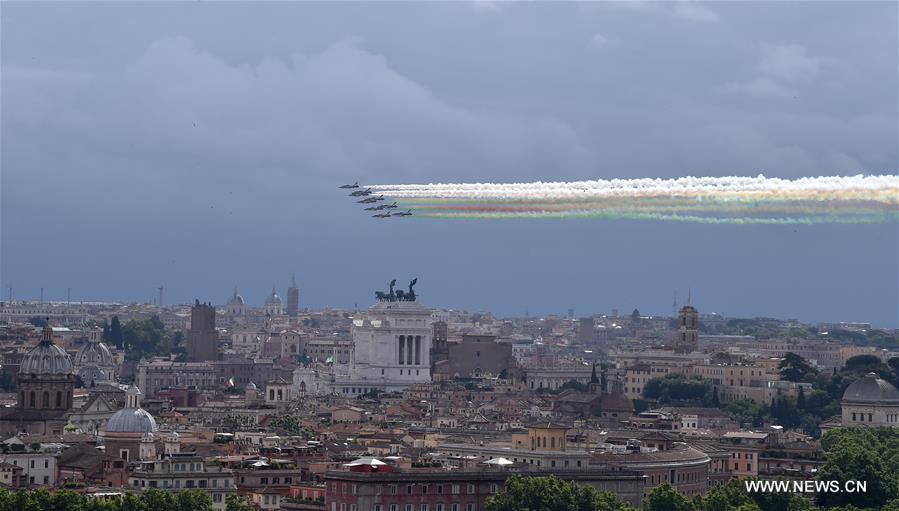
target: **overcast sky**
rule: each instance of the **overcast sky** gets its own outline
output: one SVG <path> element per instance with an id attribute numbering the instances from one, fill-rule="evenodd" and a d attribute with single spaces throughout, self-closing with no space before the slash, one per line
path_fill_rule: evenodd
<path id="1" fill-rule="evenodd" d="M 419 220 L 375 221 L 335 187 L 346 182 L 525 181 L 701 175 L 758 175 L 785 177 L 897 172 L 897 6 L 895 2 L 533 3 L 3 3 L 0 13 L 2 40 L 2 295 L 26 298 L 64 299 L 69 286 L 74 298 L 148 301 L 164 283 L 168 301 L 225 301 L 235 285 L 251 305 L 260 305 L 274 284 L 283 296 L 291 272 L 296 272 L 303 307 L 368 305 L 389 280 L 419 278 L 417 289 L 426 305 L 511 315 L 621 312 L 670 313 L 675 290 L 682 300 L 690 287 L 700 312 L 836 321 L 868 321 L 893 328 L 899 324 L 897 225 L 740 226 L 592 220 Z"/>

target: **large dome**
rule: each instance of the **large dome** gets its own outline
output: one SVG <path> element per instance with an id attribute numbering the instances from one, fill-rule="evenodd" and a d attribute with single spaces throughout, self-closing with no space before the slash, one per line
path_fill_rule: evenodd
<path id="1" fill-rule="evenodd" d="M 76 355 L 76 363 L 83 365 L 93 364 L 95 365 L 106 366 L 114 364 L 113 357 L 107 346 L 101 342 L 91 341 L 86 343 L 81 347 Z"/>
<path id="2" fill-rule="evenodd" d="M 19 371 L 19 375 L 67 375 L 73 373 L 73 368 L 71 360 L 67 353 L 60 347 L 54 344 L 52 340 L 52 328 L 48 326 L 43 329 L 41 342 L 24 356 Z"/>
<path id="3" fill-rule="evenodd" d="M 125 408 L 115 413 L 108 421 L 105 428 L 105 432 L 130 433 L 153 433 L 157 431 L 157 425 L 153 416 L 148 412 L 140 408 Z"/>
<path id="4" fill-rule="evenodd" d="M 156 432 L 158 428 L 154 417 L 149 413 L 140 407 L 140 400 L 141 392 L 137 387 L 132 385 L 126 391 L 126 407 L 118 411 L 108 420 L 104 431 L 114 433 L 139 433 L 143 434 Z"/>
<path id="5" fill-rule="evenodd" d="M 895 403 L 899 404 L 899 390 L 888 382 L 878 377 L 877 373 L 871 372 L 866 374 L 864 378 L 858 380 L 850 385 L 843 394 L 843 401 L 851 403 L 880 404 L 889 403 Z"/>

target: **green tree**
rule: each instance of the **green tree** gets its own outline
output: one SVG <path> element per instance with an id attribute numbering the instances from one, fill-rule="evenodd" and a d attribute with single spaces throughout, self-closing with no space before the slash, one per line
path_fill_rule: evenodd
<path id="1" fill-rule="evenodd" d="M 118 348 L 118 349 L 122 349 L 124 340 L 123 335 L 121 322 L 117 316 L 113 316 L 110 323 L 109 332 L 109 337 L 105 340 Z"/>
<path id="2" fill-rule="evenodd" d="M 864 508 L 880 509 L 888 502 L 899 497 L 899 433 L 889 428 L 872 429 L 862 428 L 840 428 L 827 432 L 822 439 L 822 446 L 827 453 L 825 464 L 818 470 L 817 479 L 823 481 L 837 480 L 841 484 L 849 480 L 866 481 L 867 491 L 863 493 L 820 493 L 817 497 L 818 504 L 828 507 L 854 505 Z"/>
<path id="3" fill-rule="evenodd" d="M 244 499 L 235 495 L 229 495 L 226 500 L 226 511 L 255 511 L 255 507 Z"/>
<path id="4" fill-rule="evenodd" d="M 514 475 L 506 481 L 506 491 L 488 498 L 486 505 L 487 511 L 519 511 L 523 510 L 538 511 L 632 511 L 631 507 L 610 492 L 601 494 L 592 487 L 562 480 L 554 476 L 546 477 L 527 477 Z"/>
<path id="5" fill-rule="evenodd" d="M 644 507 L 644 511 L 693 511 L 693 507 L 690 501 L 685 497 L 679 493 L 669 484 L 665 483 L 654 488 L 650 493 L 646 500 Z"/>
<path id="6" fill-rule="evenodd" d="M 782 379 L 793 382 L 799 382 L 803 381 L 810 376 L 814 376 L 817 372 L 804 358 L 797 354 L 792 352 L 787 352 L 779 364 L 780 374 Z"/>

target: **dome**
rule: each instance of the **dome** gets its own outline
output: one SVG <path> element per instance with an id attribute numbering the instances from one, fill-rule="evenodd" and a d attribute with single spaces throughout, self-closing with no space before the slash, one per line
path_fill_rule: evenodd
<path id="1" fill-rule="evenodd" d="M 878 377 L 877 373 L 871 372 L 866 374 L 864 378 L 858 380 L 850 385 L 844 393 L 842 400 L 853 403 L 863 403 L 874 404 L 895 403 L 899 404 L 899 390 L 888 382 Z"/>
<path id="2" fill-rule="evenodd" d="M 107 346 L 103 342 L 89 341 L 80 348 L 75 358 L 76 363 L 82 365 L 93 364 L 103 366 L 114 365 L 113 357 Z"/>
<path id="3" fill-rule="evenodd" d="M 247 386 L 246 385 L 245 390 L 257 390 L 257 386 L 253 382 L 249 382 Z"/>
<path id="4" fill-rule="evenodd" d="M 236 287 L 233 294 L 230 298 L 227 305 L 244 305 L 245 303 L 243 298 L 238 292 Z"/>
<path id="5" fill-rule="evenodd" d="M 73 368 L 71 360 L 67 353 L 60 347 L 54 344 L 52 340 L 52 328 L 48 326 L 43 329 L 41 342 L 24 356 L 19 371 L 20 375 L 34 374 L 37 375 L 67 375 L 73 373 Z"/>
<path id="6" fill-rule="evenodd" d="M 275 288 L 273 288 L 270 296 L 265 300 L 265 305 L 282 305 L 282 300 L 280 296 L 276 292 Z"/>
<path id="7" fill-rule="evenodd" d="M 150 413 L 140 408 L 125 408 L 115 413 L 108 421 L 105 428 L 105 432 L 128 433 L 151 433 L 156 432 L 158 428 L 155 420 Z"/>

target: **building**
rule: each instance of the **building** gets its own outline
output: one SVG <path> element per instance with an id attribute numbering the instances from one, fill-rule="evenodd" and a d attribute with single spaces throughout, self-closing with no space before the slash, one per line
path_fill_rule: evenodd
<path id="1" fill-rule="evenodd" d="M 616 471 L 597 469 L 589 471 L 539 470 L 529 467 L 492 468 L 487 465 L 450 471 L 443 469 L 398 469 L 372 458 L 364 458 L 345 465 L 346 469 L 341 471 L 330 471 L 325 474 L 326 489 L 325 510 L 342 511 L 480 511 L 486 509 L 486 499 L 504 491 L 506 479 L 514 474 L 533 476 L 544 476 L 555 475 L 565 480 L 591 486 L 601 492 L 606 491 L 614 493 L 634 507 L 641 503 L 644 477 L 629 471 Z"/>
<path id="2" fill-rule="evenodd" d="M 129 478 L 129 486 L 137 490 L 144 490 L 148 488 L 155 488 L 167 491 L 176 491 L 188 489 L 199 489 L 210 494 L 213 509 L 225 509 L 227 497 L 235 492 L 236 488 L 232 471 L 220 466 L 208 466 L 203 458 L 193 453 L 174 452 L 165 454 L 161 459 L 142 460 L 135 464 Z"/>
<path id="3" fill-rule="evenodd" d="M 728 451 L 730 463 L 728 467 L 733 478 L 743 479 L 749 477 L 757 477 L 759 472 L 759 456 L 767 444 L 769 434 L 764 432 L 751 432 L 741 431 L 739 432 L 728 432 L 723 435 L 721 442 Z"/>
<path id="4" fill-rule="evenodd" d="M 624 447 L 606 445 L 602 451 L 593 454 L 592 464 L 605 466 L 615 470 L 627 470 L 636 472 L 646 477 L 644 488 L 644 498 L 657 486 L 667 483 L 683 495 L 689 497 L 705 493 L 710 486 L 709 481 L 711 459 L 706 453 L 681 442 L 675 442 L 665 449 L 643 447 L 640 440 L 630 439 Z"/>
<path id="5" fill-rule="evenodd" d="M 675 351 L 679 353 L 690 353 L 698 351 L 699 347 L 698 340 L 698 322 L 699 314 L 696 308 L 689 303 L 681 309 L 678 314 L 678 327 L 677 338 L 675 342 Z"/>
<path id="6" fill-rule="evenodd" d="M 879 427 L 884 426 L 899 427 L 899 390 L 888 382 L 882 379 L 875 372 L 871 372 L 847 387 L 841 402 L 842 414 L 842 425 L 853 427 Z"/>
<path id="7" fill-rule="evenodd" d="M 43 328 L 40 342 L 23 357 L 17 376 L 17 406 L 0 411 L 0 434 L 7 436 L 21 432 L 38 435 L 61 434 L 68 420 L 68 415 L 73 405 L 75 377 L 73 365 L 69 355 L 53 341 L 53 329 L 48 326 Z"/>
<path id="8" fill-rule="evenodd" d="M 431 381 L 432 323 L 432 311 L 415 300 L 417 296 L 412 289 L 415 283 L 413 279 L 408 292 L 391 290 L 390 294 L 378 292 L 379 302 L 368 309 L 366 313 L 353 318 L 352 336 L 353 340 L 349 363 L 345 365 L 336 364 L 333 356 L 318 365 L 298 368 L 293 372 L 293 385 L 297 395 L 332 393 L 356 396 L 376 390 L 399 391 L 414 385 Z"/>
<path id="9" fill-rule="evenodd" d="M 497 342 L 496 337 L 492 335 L 482 334 L 463 334 L 460 342 L 447 342 L 447 350 L 445 363 L 435 362 L 438 371 L 446 376 L 438 379 L 469 378 L 476 378 L 496 376 L 507 374 L 516 363 L 512 353 L 512 344 L 507 342 Z"/>
<path id="10" fill-rule="evenodd" d="M 291 323 L 295 323 L 298 319 L 299 303 L 299 290 L 296 284 L 295 275 L 292 275 L 290 285 L 287 291 L 287 314 Z"/>
<path id="11" fill-rule="evenodd" d="M 137 386 L 144 389 L 145 395 L 152 400 L 163 390 L 182 389 L 198 390 L 206 388 L 215 388 L 217 384 L 217 367 L 214 363 L 206 362 L 178 362 L 162 359 L 154 359 L 149 361 L 143 360 L 137 366 Z"/>
<path id="12" fill-rule="evenodd" d="M 192 362 L 199 362 L 214 361 L 218 359 L 217 333 L 215 327 L 215 308 L 209 304 L 201 304 L 197 299 L 191 310 L 191 323 L 187 335 L 186 344 L 188 360 Z"/>

